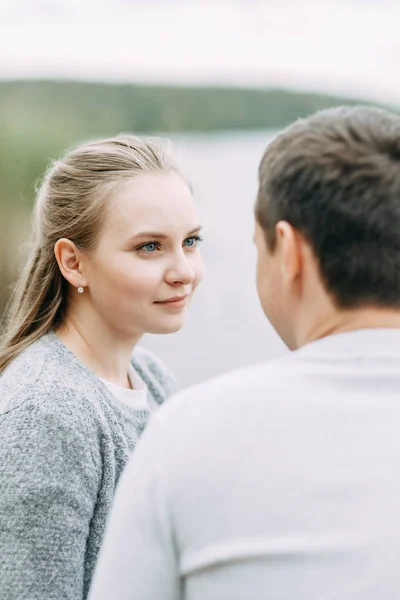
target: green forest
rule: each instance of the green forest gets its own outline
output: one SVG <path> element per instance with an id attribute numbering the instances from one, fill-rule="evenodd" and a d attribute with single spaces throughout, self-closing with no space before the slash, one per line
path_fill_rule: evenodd
<path id="1" fill-rule="evenodd" d="M 33 196 L 32 184 L 45 167 L 49 159 L 57 156 L 70 145 L 80 140 L 127 131 L 142 133 L 166 133 L 188 131 L 205 132 L 221 130 L 272 128 L 281 128 L 297 118 L 305 116 L 319 109 L 346 103 L 355 103 L 340 97 L 275 90 L 135 85 L 117 85 L 71 82 L 33 81 L 17 81 L 13 82 L 0 82 L 0 167 L 1 171 L 0 194 L 1 204 L 12 204 L 31 201 Z"/>
<path id="2" fill-rule="evenodd" d="M 0 280 L 5 283 L 0 294 L 0 315 L 4 307 L 8 293 L 7 286 L 14 278 L 21 245 L 27 237 L 29 215 L 34 195 L 34 184 L 49 162 L 74 143 L 86 139 L 116 134 L 123 131 L 164 134 L 175 132 L 213 132 L 221 130 L 245 130 L 283 127 L 298 117 L 306 116 L 319 109 L 342 104 L 353 104 L 357 101 L 333 96 L 272 89 L 250 89 L 219 87 L 193 87 L 127 84 L 113 84 L 60 81 L 2 81 L 0 85 L 0 217 Z"/>

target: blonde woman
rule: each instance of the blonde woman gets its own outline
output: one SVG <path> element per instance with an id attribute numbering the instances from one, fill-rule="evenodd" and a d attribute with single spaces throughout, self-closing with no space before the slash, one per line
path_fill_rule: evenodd
<path id="1" fill-rule="evenodd" d="M 4 599 L 79 600 L 86 597 L 117 480 L 152 410 L 174 391 L 173 379 L 155 357 L 136 346 L 144 332 L 164 334 L 178 331 L 184 323 L 186 308 L 203 272 L 198 246 L 200 227 L 190 187 L 160 142 L 126 135 L 81 145 L 51 166 L 37 195 L 35 210 L 35 238 L 31 256 L 14 293 L 0 355 L 0 597 Z"/>

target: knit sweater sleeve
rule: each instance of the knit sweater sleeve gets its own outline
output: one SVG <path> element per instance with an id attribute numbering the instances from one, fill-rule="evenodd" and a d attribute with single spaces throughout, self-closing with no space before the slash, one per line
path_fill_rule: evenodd
<path id="1" fill-rule="evenodd" d="M 165 461 L 171 441 L 158 412 L 152 418 L 121 477 L 116 493 L 104 540 L 96 567 L 92 585 L 89 595 L 89 600 L 178 600 L 181 596 L 178 559 L 175 549 L 175 536 L 172 517 L 173 511 L 169 475 L 169 460 Z"/>
<path id="2" fill-rule="evenodd" d="M 63 399 L 50 410 L 48 406 L 26 402 L 0 416 L 0 597 L 4 600 L 81 600 L 84 596 L 84 568 L 87 537 L 100 483 L 101 471 L 99 464 L 100 451 L 88 444 L 88 425 L 77 406 Z"/>
<path id="3" fill-rule="evenodd" d="M 169 369 L 161 359 L 146 348 L 141 347 L 137 347 L 131 358 L 131 362 L 136 370 L 141 376 L 147 385 L 150 393 L 156 403 L 161 404 L 178 390 L 178 386 L 175 378 Z"/>

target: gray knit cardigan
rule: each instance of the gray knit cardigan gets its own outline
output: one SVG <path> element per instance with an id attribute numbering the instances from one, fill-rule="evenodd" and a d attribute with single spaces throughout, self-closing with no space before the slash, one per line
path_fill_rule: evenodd
<path id="1" fill-rule="evenodd" d="M 0 378 L 0 600 L 81 600 L 86 598 L 116 484 L 131 452 L 148 419 L 149 411 L 132 409 L 115 398 L 99 378 L 82 365 L 53 332 L 49 333 L 30 346 L 8 366 Z M 157 359 L 148 350 L 136 349 L 132 358 L 133 365 L 148 386 L 148 392 L 157 403 L 162 403 L 175 389 L 174 381 Z"/>

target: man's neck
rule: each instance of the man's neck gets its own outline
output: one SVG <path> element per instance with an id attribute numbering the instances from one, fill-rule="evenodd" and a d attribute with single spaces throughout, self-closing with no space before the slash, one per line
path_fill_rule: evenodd
<path id="1" fill-rule="evenodd" d="M 363 329 L 369 329 L 390 328 L 395 329 L 400 328 L 400 309 L 383 308 L 373 307 L 364 307 L 350 310 L 338 310 L 329 315 L 325 315 L 309 324 L 298 335 L 296 341 L 296 347 L 298 348 L 313 341 L 335 334 Z"/>

